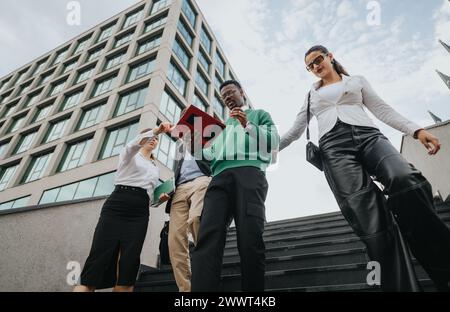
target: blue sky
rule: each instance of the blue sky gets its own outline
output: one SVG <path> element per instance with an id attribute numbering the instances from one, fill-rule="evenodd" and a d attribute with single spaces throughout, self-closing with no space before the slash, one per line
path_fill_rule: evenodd
<path id="1" fill-rule="evenodd" d="M 450 119 L 450 92 L 433 70 L 438 69 L 450 76 L 450 55 L 438 42 L 439 38 L 450 44 L 450 2 L 446 0 L 413 1 L 407 0 L 379 0 L 381 24 L 376 26 L 367 25 L 367 15 L 371 13 L 367 8 L 368 0 L 197 0 L 201 8 L 253 104 L 270 112 L 282 134 L 289 129 L 302 105 L 306 93 L 315 79 L 304 69 L 303 54 L 311 45 L 322 44 L 328 47 L 351 74 L 364 75 L 383 99 L 405 116 L 424 126 L 432 125 L 433 121 L 426 112 L 430 110 L 443 119 Z M 65 21 L 65 6 L 68 1 L 56 0 L 2 0 L 0 4 L 0 71 L 1 77 L 133 4 L 137 2 L 133 0 L 82 0 L 82 26 L 68 26 Z M 322 174 L 305 161 L 305 140 L 303 136 L 299 141 L 282 153 L 279 164 L 268 173 L 270 189 L 266 204 L 268 220 L 278 220 L 338 210 L 333 196 Z M 383 132 L 399 147 L 401 134 L 397 131 L 377 122 Z M 317 138 L 316 123 L 312 121 L 313 138 Z M 448 147 L 444 146 L 441 152 L 450 154 Z"/>

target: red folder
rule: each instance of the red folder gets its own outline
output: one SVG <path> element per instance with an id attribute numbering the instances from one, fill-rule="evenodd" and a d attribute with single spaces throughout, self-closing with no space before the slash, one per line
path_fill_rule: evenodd
<path id="1" fill-rule="evenodd" d="M 201 118 L 202 144 L 202 148 L 209 143 L 211 143 L 213 139 L 219 135 L 226 127 L 221 121 L 206 113 L 201 110 L 194 105 L 191 105 L 182 116 L 180 120 L 177 125 L 178 126 L 180 125 L 187 126 L 190 130 L 191 135 L 193 139 L 194 131 L 194 123 L 197 118 Z M 220 132 L 205 131 L 205 128 L 212 125 L 215 125 L 221 128 Z"/>

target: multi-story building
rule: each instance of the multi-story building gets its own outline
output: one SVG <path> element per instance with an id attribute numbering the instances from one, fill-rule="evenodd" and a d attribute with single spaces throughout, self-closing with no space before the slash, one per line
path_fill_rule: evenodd
<path id="1" fill-rule="evenodd" d="M 227 110 L 220 98 L 219 87 L 222 82 L 236 77 L 215 37 L 195 2 L 191 0 L 144 0 L 0 79 L 0 228 L 9 232 L 9 237 L 2 236 L 2 250 L 13 247 L 17 242 L 17 235 L 24 239 L 23 243 L 38 254 L 50 246 L 48 240 L 80 234 L 83 238 L 80 243 L 75 243 L 71 248 L 81 250 L 71 254 L 80 262 L 86 254 L 102 202 L 113 190 L 114 174 L 120 151 L 141 129 L 153 127 L 164 121 L 176 123 L 183 108 L 192 104 L 221 119 L 226 119 Z M 156 154 L 163 180 L 172 176 L 174 148 L 175 143 L 169 136 L 162 136 Z M 153 242 L 150 262 L 155 263 L 156 244 L 164 217 L 163 209 L 152 209 L 149 234 Z M 7 256 L 2 252 L 2 263 L 20 266 L 21 260 Z M 14 256 L 34 261 L 25 251 Z M 56 253 L 70 253 L 66 246 Z M 0 284 L 12 283 L 4 277 Z"/>
<path id="2" fill-rule="evenodd" d="M 450 139 L 450 120 L 427 127 L 426 130 L 439 138 L 442 145 L 441 151 L 436 155 L 431 157 L 421 143 L 409 136 L 404 135 L 401 144 L 401 152 L 404 157 L 421 171 L 430 182 L 433 188 L 433 194 L 437 197 L 445 201 L 450 201 L 450 183 L 449 179 L 450 175 L 450 158 L 448 157 L 449 153 Z"/>

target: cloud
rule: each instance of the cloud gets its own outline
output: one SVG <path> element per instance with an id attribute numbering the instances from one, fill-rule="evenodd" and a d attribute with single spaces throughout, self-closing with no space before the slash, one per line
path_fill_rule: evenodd
<path id="1" fill-rule="evenodd" d="M 386 101 L 405 116 L 421 124 L 428 120 L 428 125 L 432 123 L 426 112 L 429 108 L 440 112 L 442 116 L 450 116 L 450 110 L 441 110 L 444 101 L 442 94 L 449 94 L 433 69 L 440 64 L 448 64 L 448 56 L 436 43 L 436 36 L 449 37 L 448 3 L 444 0 L 440 7 L 424 12 L 417 8 L 421 15 L 412 15 L 405 11 L 392 14 L 389 2 L 382 2 L 383 25 L 370 27 L 366 21 L 368 12 L 366 8 L 367 1 L 299 0 L 277 3 L 275 12 L 272 1 L 230 1 L 200 0 L 199 3 L 214 31 L 220 33 L 225 52 L 254 104 L 269 111 L 279 126 L 281 133 L 285 132 L 293 122 L 303 103 L 305 94 L 315 79 L 304 70 L 303 53 L 311 46 L 318 43 L 328 46 L 352 74 L 361 74 L 367 77 L 377 91 Z M 335 200 L 322 174 L 305 161 L 305 139 L 303 138 L 280 154 L 280 165 L 277 170 L 268 174 L 270 188 L 267 204 L 268 219 L 278 219 L 338 210 Z M 434 23 L 427 23 L 427 27 L 436 31 L 433 37 L 418 27 L 412 30 L 408 29 L 412 21 L 434 17 Z M 399 132 L 375 121 L 398 148 L 402 136 Z M 312 121 L 313 137 L 317 137 L 316 122 Z M 253 7 L 258 13 L 254 19 Z"/>

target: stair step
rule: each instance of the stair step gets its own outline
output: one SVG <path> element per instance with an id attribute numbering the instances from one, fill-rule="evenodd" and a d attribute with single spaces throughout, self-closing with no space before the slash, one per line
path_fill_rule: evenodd
<path id="1" fill-rule="evenodd" d="M 368 262 L 364 248 L 357 248 L 355 249 L 306 254 L 291 256 L 286 256 L 270 258 L 266 258 L 266 272 L 282 270 L 286 270 L 300 268 L 307 268 L 321 266 L 331 266 L 351 263 Z M 171 268 L 167 268 L 162 270 L 142 272 L 140 279 L 152 281 L 159 281 L 171 279 L 174 279 L 173 273 Z M 222 275 L 239 274 L 241 273 L 240 261 L 223 262 Z"/>
<path id="2" fill-rule="evenodd" d="M 340 212 L 335 212 L 326 214 L 273 222 L 266 224 L 264 239 L 266 246 L 266 269 L 265 278 L 267 291 L 298 292 L 325 292 L 329 291 L 338 292 L 354 291 L 365 292 L 381 291 L 380 287 L 371 287 L 364 283 L 368 274 L 367 265 L 367 258 L 364 245 L 354 233 Z M 239 291 L 241 287 L 240 260 L 237 248 L 236 229 L 232 227 L 228 232 L 227 241 L 224 252 L 224 258 L 221 287 L 221 291 Z M 160 292 L 164 291 L 173 292 L 178 291 L 174 278 L 171 265 L 159 269 L 143 268 L 136 285 L 136 292 L 153 291 Z M 414 259 L 413 261 L 422 286 L 425 291 L 435 291 L 434 286 L 421 266 Z M 441 219 L 450 227 L 450 207 L 448 203 L 437 207 Z"/>
<path id="3" fill-rule="evenodd" d="M 265 277 L 266 289 L 285 289 L 306 288 L 333 285 L 343 285 L 360 284 L 366 280 L 368 270 L 366 269 L 367 263 L 357 263 L 331 266 L 306 268 L 287 270 L 282 270 L 266 272 Z M 169 280 L 155 281 L 141 281 L 137 282 L 136 287 L 142 291 L 178 291 L 174 279 Z M 235 291 L 241 289 L 241 278 L 240 274 L 222 274 L 221 291 Z M 416 271 L 419 279 L 430 279 L 420 266 L 416 265 Z"/>
<path id="4" fill-rule="evenodd" d="M 353 238 L 357 238 L 352 229 L 348 228 L 348 229 L 340 230 L 342 229 L 332 231 L 326 230 L 320 230 L 313 233 L 309 233 L 298 235 L 289 234 L 276 237 L 272 237 L 264 240 L 267 248 L 275 246 L 291 245 L 297 243 L 327 242 L 333 240 L 338 239 Z M 238 242 L 234 241 L 225 245 L 225 250 L 237 248 L 237 243 Z"/>
<path id="5" fill-rule="evenodd" d="M 324 222 L 317 222 L 313 223 L 299 224 L 293 223 L 288 226 L 277 228 L 271 228 L 265 227 L 264 237 L 271 237 L 283 234 L 294 233 L 299 233 L 317 230 L 324 229 L 350 228 L 348 222 L 342 217 L 338 218 Z M 450 224 L 450 210 L 439 214 L 439 216 L 445 223 Z M 233 230 L 230 229 L 227 234 L 227 242 L 236 240 L 236 232 L 234 227 Z"/>
<path id="6" fill-rule="evenodd" d="M 300 235 L 304 233 L 312 233 L 319 232 L 322 230 L 333 230 L 344 229 L 351 230 L 351 228 L 346 220 L 341 220 L 328 224 L 322 224 L 306 226 L 302 226 L 297 228 L 293 228 L 281 229 L 277 231 L 265 232 L 264 237 L 265 239 L 274 238 L 280 236 L 292 234 L 295 235 Z M 230 243 L 237 240 L 237 236 L 233 234 L 228 236 L 226 241 Z"/>
<path id="7" fill-rule="evenodd" d="M 324 252 L 336 250 L 343 250 L 355 248 L 364 248 L 364 244 L 356 237 L 352 237 L 354 238 L 332 240 L 324 242 L 306 243 L 294 244 L 290 245 L 274 246 L 266 248 L 266 258 L 284 256 L 298 255 L 316 252 Z M 239 252 L 235 249 L 230 249 L 225 252 L 224 257 L 224 261 L 230 261 L 239 259 Z"/>

